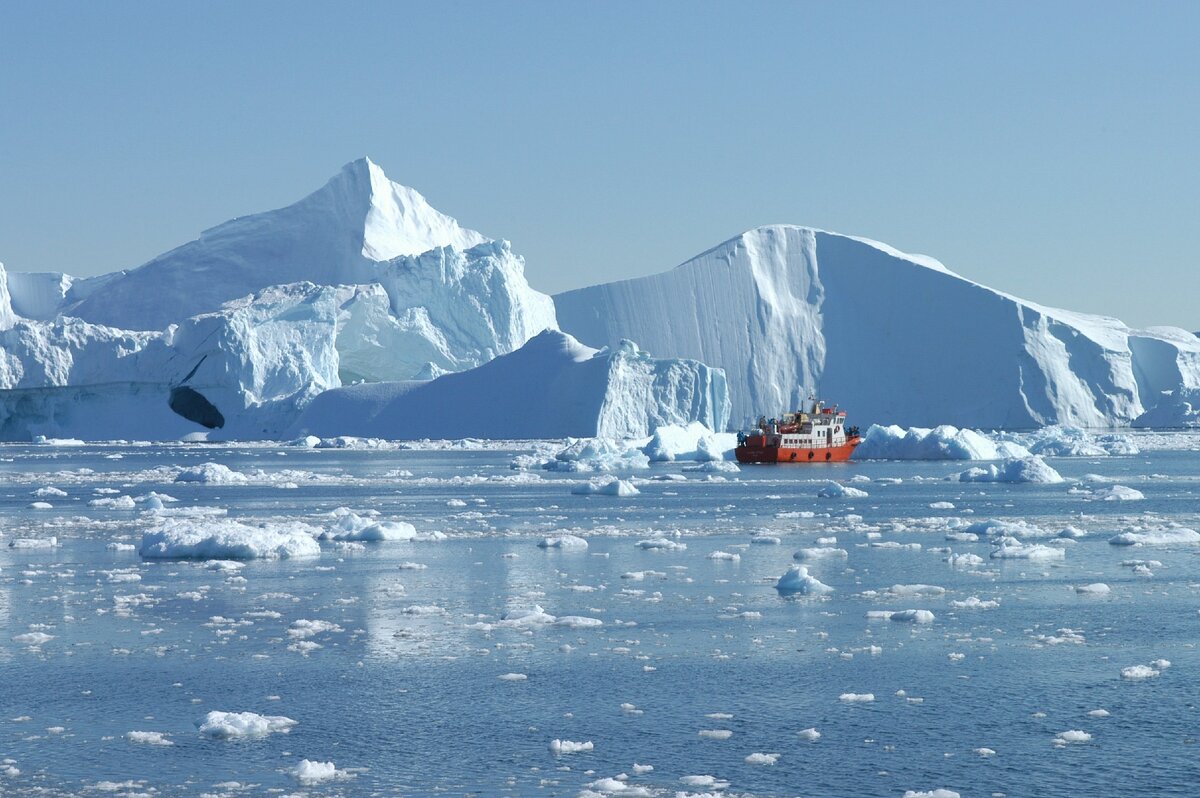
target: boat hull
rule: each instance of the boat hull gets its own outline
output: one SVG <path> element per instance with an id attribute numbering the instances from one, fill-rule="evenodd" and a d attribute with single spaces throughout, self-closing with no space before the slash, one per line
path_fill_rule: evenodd
<path id="1" fill-rule="evenodd" d="M 814 463 L 843 462 L 849 460 L 860 439 L 854 438 L 839 446 L 808 448 L 757 446 L 738 446 L 735 451 L 737 461 L 744 464 L 763 463 Z"/>

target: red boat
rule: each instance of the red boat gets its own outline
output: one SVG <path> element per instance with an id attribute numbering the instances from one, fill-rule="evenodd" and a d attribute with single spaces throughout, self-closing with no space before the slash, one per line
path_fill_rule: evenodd
<path id="1" fill-rule="evenodd" d="M 825 408 L 821 402 L 813 400 L 809 412 L 788 412 L 779 419 L 760 418 L 754 430 L 738 433 L 738 445 L 735 452 L 738 463 L 793 463 L 838 462 L 848 460 L 861 439 L 858 428 L 846 426 L 846 412 L 837 410 L 837 406 Z"/>

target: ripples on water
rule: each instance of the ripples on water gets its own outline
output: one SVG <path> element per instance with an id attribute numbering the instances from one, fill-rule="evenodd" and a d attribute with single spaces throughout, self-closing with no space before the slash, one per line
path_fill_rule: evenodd
<path id="1" fill-rule="evenodd" d="M 1195 795 L 1200 575 L 1194 546 L 1127 548 L 1106 542 L 1127 528 L 1175 523 L 1196 527 L 1200 456 L 1187 450 L 1050 461 L 1068 479 L 1098 473 L 1146 494 L 1142 501 L 1095 501 L 1079 485 L 962 484 L 943 480 L 964 463 L 870 463 L 814 468 L 750 467 L 724 481 L 647 479 L 681 471 L 677 463 L 654 466 L 633 498 L 572 495 L 577 478 L 511 469 L 514 451 L 324 451 L 263 447 L 26 447 L 0 446 L 0 675 L 0 795 L 432 795 L 576 795 L 583 789 L 629 795 L 714 790 L 768 796 L 894 796 L 943 788 L 968 796 Z M 412 522 L 419 532 L 444 531 L 445 541 L 323 545 L 319 560 L 252 561 L 240 568 L 201 562 L 149 562 L 109 544 L 134 544 L 158 521 L 152 513 L 88 506 L 100 497 L 144 497 L 153 490 L 179 500 L 167 507 L 216 507 L 241 520 L 330 524 L 337 506 Z M 1024 519 L 1052 532 L 1070 525 L 1088 532 L 1058 561 L 992 560 L 989 542 L 946 541 L 953 527 L 988 518 Z M 809 572 L 836 590 L 825 597 L 782 597 L 772 588 L 797 551 L 833 536 L 848 555 L 808 561 Z M 197 728 L 214 709 L 294 718 L 293 730 L 256 739 L 208 739 Z M 210 461 L 253 476 L 244 485 L 173 483 L 180 468 Z M 604 626 L 504 627 L 502 615 L 536 606 L 551 615 L 600 619 Z M 818 499 L 816 480 L 832 477 L 868 491 L 867 498 Z M 869 610 L 930 609 L 930 625 L 866 619 Z M 302 759 L 335 763 L 331 780 L 303 783 L 293 772 Z M 539 549 L 538 539 L 566 532 L 588 538 L 587 551 Z M 10 539 L 55 535 L 61 545 L 51 549 L 8 549 Z M 635 542 L 660 535 L 686 544 L 685 550 L 643 550 Z M 983 556 L 981 567 L 951 568 L 946 549 Z M 1156 662 L 1157 677 L 1124 679 L 1121 669 Z M 554 754 L 554 739 L 593 744 L 591 750 Z M 130 740 L 133 731 L 159 732 L 168 746 Z M 1000 603 L 989 609 L 955 608 L 971 597 Z M 1056 734 L 1087 731 L 1090 742 L 1056 742 Z M 755 533 L 779 536 L 782 545 L 750 545 Z M 946 591 L 910 590 L 886 593 L 892 585 L 931 585 Z M 1107 595 L 1076 592 L 1091 582 L 1109 585 Z M 919 543 L 920 549 L 870 546 L 882 542 Z M 843 701 L 840 695 L 870 693 L 874 701 Z M 31 495 L 51 485 L 67 495 Z"/>

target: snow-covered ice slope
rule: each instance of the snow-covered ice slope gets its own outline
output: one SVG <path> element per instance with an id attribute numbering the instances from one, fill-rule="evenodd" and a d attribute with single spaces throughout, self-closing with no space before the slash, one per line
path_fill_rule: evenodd
<path id="1" fill-rule="evenodd" d="M 577 436 L 644 437 L 661 424 L 686 424 L 696 420 L 712 428 L 724 428 L 729 414 L 724 374 L 695 361 L 651 358 L 628 341 L 621 341 L 615 349 L 596 351 L 557 331 L 547 330 L 518 350 L 472 370 L 443 376 L 428 382 L 382 383 L 354 385 L 324 392 L 309 405 L 291 431 L 290 435 L 350 435 L 398 439 L 483 437 L 534 438 Z"/>
<path id="2" fill-rule="evenodd" d="M 728 377 L 734 424 L 799 406 L 810 390 L 848 406 L 855 422 L 1019 428 L 1059 422 L 1088 427 L 1130 423 L 1164 399 L 1162 392 L 1200 388 L 1200 338 L 1172 327 L 1133 331 L 1117 320 L 1048 308 L 970 282 L 931 258 L 904 254 L 877 242 L 802 227 L 779 225 L 753 229 L 665 273 L 566 292 L 555 297 L 559 327 L 583 341 L 598 346 L 631 337 L 660 357 L 691 357 L 724 369 Z"/>
<path id="3" fill-rule="evenodd" d="M 223 303 L 273 285 L 306 281 L 326 285 L 374 283 L 379 264 L 445 246 L 462 252 L 490 240 L 481 234 L 461 227 L 455 220 L 433 209 L 417 191 L 390 181 L 380 167 L 365 158 L 348 164 L 320 190 L 283 209 L 237 218 L 202 233 L 200 237 L 79 296 L 71 290 L 71 278 L 57 274 L 24 278 L 28 290 L 14 293 L 16 307 L 26 307 L 30 317 L 46 319 L 62 313 L 123 329 L 156 330 L 196 314 L 217 310 Z M 63 287 L 61 303 L 53 307 L 51 284 L 57 280 Z M 522 276 L 520 289 L 533 296 Z"/>

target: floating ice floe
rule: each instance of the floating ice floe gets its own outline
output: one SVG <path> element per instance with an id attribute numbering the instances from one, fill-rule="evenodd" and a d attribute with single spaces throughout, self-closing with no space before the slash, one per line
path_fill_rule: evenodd
<path id="1" fill-rule="evenodd" d="M 765 753 L 757 752 L 749 755 L 744 758 L 745 764 L 756 765 L 775 765 L 781 755 L 778 753 Z"/>
<path id="2" fill-rule="evenodd" d="M 720 729 L 707 729 L 698 731 L 698 736 L 704 739 L 723 741 L 731 738 L 733 734 L 732 730 Z"/>
<path id="3" fill-rule="evenodd" d="M 1075 586 L 1076 593 L 1090 595 L 1106 595 L 1110 593 L 1110 587 L 1104 583 L 1092 583 L 1090 584 Z"/>
<path id="4" fill-rule="evenodd" d="M 736 553 L 732 553 L 718 550 L 711 552 L 707 555 L 707 559 L 712 560 L 737 562 L 741 559 L 740 555 Z"/>
<path id="5" fill-rule="evenodd" d="M 798 560 L 811 560 L 836 557 L 841 558 L 848 558 L 848 553 L 845 549 L 826 546 L 810 547 L 800 549 L 793 554 L 793 559 Z"/>
<path id="6" fill-rule="evenodd" d="M 170 520 L 142 537 L 139 553 L 145 559 L 282 559 L 316 557 L 320 555 L 320 548 L 313 534 L 315 530 L 307 525 L 296 522 L 289 524 L 266 524 L 262 526 L 250 526 L 234 520 L 210 518 L 199 521 L 186 519 Z"/>
<path id="7" fill-rule="evenodd" d="M 547 537 L 537 543 L 538 547 L 545 549 L 583 550 L 588 548 L 588 543 L 586 539 L 575 535 L 567 534 L 553 536 Z"/>
<path id="8" fill-rule="evenodd" d="M 606 480 L 590 480 L 573 487 L 571 493 L 577 495 L 600 495 L 626 498 L 639 495 L 640 491 L 629 480 L 622 480 L 614 477 Z"/>
<path id="9" fill-rule="evenodd" d="M 959 482 L 1009 483 L 1057 484 L 1064 481 L 1063 477 L 1040 457 L 1034 456 L 1007 459 L 999 465 L 991 464 L 986 467 L 973 467 L 956 475 Z"/>
<path id="10" fill-rule="evenodd" d="M 261 738 L 273 733 L 288 733 L 299 722 L 283 716 L 266 716 L 251 712 L 209 711 L 199 729 L 201 735 L 215 739 Z"/>
<path id="11" fill-rule="evenodd" d="M 1094 499 L 1106 501 L 1136 501 L 1145 499 L 1144 495 L 1141 491 L 1121 485 L 1115 485 L 1110 487 L 1094 491 L 1090 496 Z"/>
<path id="12" fill-rule="evenodd" d="M 1146 665 L 1135 665 L 1126 667 L 1121 669 L 1120 674 L 1123 679 L 1130 680 L 1141 680 L 1158 677 L 1162 671 Z"/>
<path id="13" fill-rule="evenodd" d="M 1051 425 L 1026 433 L 1002 433 L 997 437 L 1021 443 L 1033 454 L 1061 457 L 1089 457 L 1138 454 L 1139 450 L 1130 437 L 1119 433 L 1094 434 L 1082 428 L 1062 425 Z"/>
<path id="14" fill-rule="evenodd" d="M 821 733 L 815 728 L 810 727 L 796 733 L 800 738 L 810 741 L 815 741 L 821 738 Z"/>
<path id="15" fill-rule="evenodd" d="M 42 549 L 58 547 L 59 543 L 57 536 L 52 536 L 44 538 L 15 538 L 10 540 L 8 544 L 9 548 L 16 549 Z"/>
<path id="16" fill-rule="evenodd" d="M 699 421 L 694 421 L 685 426 L 675 425 L 661 425 L 656 428 L 650 440 L 641 450 L 651 462 L 671 462 L 679 460 L 700 461 L 716 461 L 728 459 L 736 446 L 736 433 L 715 433 Z"/>
<path id="17" fill-rule="evenodd" d="M 649 460 L 645 454 L 630 442 L 601 438 L 570 439 L 566 447 L 557 452 L 552 459 L 543 464 L 543 468 L 554 471 L 567 472 L 609 472 L 649 468 Z"/>
<path id="18" fill-rule="evenodd" d="M 946 560 L 952 567 L 963 568 L 974 568 L 980 566 L 984 563 L 984 559 L 980 556 L 972 553 L 953 553 Z"/>
<path id="19" fill-rule="evenodd" d="M 55 636 L 39 631 L 33 631 L 16 635 L 11 638 L 13 642 L 23 645 L 34 647 L 43 645 L 53 639 Z"/>
<path id="20" fill-rule="evenodd" d="M 846 703 L 865 703 L 874 702 L 875 698 L 874 694 L 870 693 L 844 693 L 839 696 L 839 701 Z"/>
<path id="21" fill-rule="evenodd" d="M 319 535 L 319 540 L 346 541 L 366 541 L 373 542 L 414 540 L 417 536 L 416 528 L 410 523 L 402 521 L 378 521 L 373 518 L 364 518 L 344 507 L 339 507 L 331 513 L 336 519 L 331 527 Z"/>
<path id="22" fill-rule="evenodd" d="M 636 547 L 646 550 L 655 550 L 676 551 L 685 550 L 688 544 L 662 537 L 659 537 L 636 542 Z"/>
<path id="23" fill-rule="evenodd" d="M 1027 544 L 1012 537 L 1003 537 L 996 541 L 997 545 L 991 550 L 990 557 L 994 559 L 1018 559 L 1044 561 L 1049 560 L 1065 560 L 1065 549 L 1039 544 Z"/>
<path id="24" fill-rule="evenodd" d="M 1086 731 L 1078 730 L 1069 730 L 1057 733 L 1053 741 L 1055 745 L 1061 745 L 1085 743 L 1092 741 L 1092 735 Z"/>
<path id="25" fill-rule="evenodd" d="M 555 739 L 550 742 L 549 747 L 551 752 L 557 755 L 591 751 L 595 748 L 591 741 L 578 742 L 562 739 Z"/>
<path id="26" fill-rule="evenodd" d="M 864 498 L 868 496 L 867 492 L 862 490 L 844 485 L 836 482 L 831 481 L 826 483 L 818 489 L 817 496 L 821 498 Z"/>
<path id="27" fill-rule="evenodd" d="M 135 743 L 158 746 L 171 746 L 175 744 L 166 737 L 164 733 L 160 732 L 140 731 L 130 731 L 125 734 L 125 738 L 130 741 Z"/>
<path id="28" fill-rule="evenodd" d="M 1008 441 L 994 441 L 976 430 L 960 429 L 950 425 L 943 425 L 932 429 L 916 427 L 905 429 L 901 427 L 872 425 L 867 431 L 853 455 L 855 460 L 878 459 L 905 460 L 993 460 L 1027 456 L 1031 453 L 1021 445 Z"/>
<path id="29" fill-rule="evenodd" d="M 989 609 L 993 609 L 999 606 L 999 600 L 983 600 L 976 596 L 971 596 L 963 600 L 952 600 L 949 605 L 956 609 L 978 609 L 982 610 Z"/>
<path id="30" fill-rule="evenodd" d="M 1192 545 L 1200 543 L 1200 533 L 1188 528 L 1158 528 L 1141 531 L 1130 531 L 1119 534 L 1109 539 L 1109 544 L 1124 546 L 1153 546 Z"/>
<path id="31" fill-rule="evenodd" d="M 312 785 L 332 780 L 345 778 L 350 775 L 347 771 L 337 769 L 333 761 L 316 761 L 304 759 L 292 769 L 291 773 L 301 784 Z"/>
<path id="32" fill-rule="evenodd" d="M 961 798 L 959 793 L 950 789 L 938 788 L 931 791 L 925 791 L 907 790 L 904 794 L 903 798 Z"/>
<path id="33" fill-rule="evenodd" d="M 934 623 L 935 617 L 931 611 L 920 609 L 909 609 L 897 611 L 868 611 L 865 616 L 869 619 L 878 619 L 921 624 Z"/>
<path id="34" fill-rule="evenodd" d="M 178 483 L 195 483 L 228 485 L 233 484 L 244 484 L 249 481 L 246 475 L 231 469 L 227 466 L 219 463 L 208 462 L 203 464 L 181 470 L 173 480 Z"/>
<path id="35" fill-rule="evenodd" d="M 825 594 L 833 591 L 833 588 L 821 582 L 815 577 L 810 575 L 806 566 L 802 565 L 794 565 L 776 582 L 776 589 L 781 593 L 790 594 L 813 595 Z"/>

